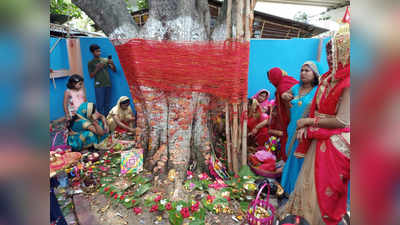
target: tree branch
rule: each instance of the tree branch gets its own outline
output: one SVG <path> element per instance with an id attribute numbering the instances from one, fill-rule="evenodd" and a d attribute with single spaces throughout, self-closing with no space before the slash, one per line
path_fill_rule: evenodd
<path id="1" fill-rule="evenodd" d="M 83 11 L 103 30 L 105 34 L 111 38 L 133 38 L 138 36 L 138 28 L 132 17 L 127 9 L 126 1 L 122 0 L 71 0 L 76 5 Z"/>

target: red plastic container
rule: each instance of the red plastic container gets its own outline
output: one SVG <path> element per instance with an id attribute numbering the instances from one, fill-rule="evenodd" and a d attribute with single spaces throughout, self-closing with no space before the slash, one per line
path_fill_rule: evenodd
<path id="1" fill-rule="evenodd" d="M 282 172 L 275 172 L 263 170 L 253 166 L 254 165 L 249 164 L 250 167 L 253 171 L 255 173 L 258 175 L 269 178 L 277 178 L 281 176 Z"/>

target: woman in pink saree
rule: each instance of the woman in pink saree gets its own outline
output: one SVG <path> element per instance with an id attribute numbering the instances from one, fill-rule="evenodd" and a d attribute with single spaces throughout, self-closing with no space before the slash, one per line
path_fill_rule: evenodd
<path id="1" fill-rule="evenodd" d="M 350 177 L 350 50 L 350 39 L 349 34 L 338 34 L 327 44 L 328 58 L 328 62 L 330 70 L 321 77 L 320 84 L 310 110 L 310 118 L 304 118 L 297 121 L 297 136 L 301 141 L 295 153 L 296 157 L 305 157 L 304 163 L 298 178 L 295 189 L 291 195 L 287 204 L 278 210 L 279 217 L 283 218 L 288 214 L 292 214 L 304 217 L 310 224 L 317 225 L 323 224 L 332 225 L 336 225 L 339 223 L 346 212 L 346 204 L 348 188 L 348 184 Z"/>
<path id="2" fill-rule="evenodd" d="M 255 139 L 258 146 L 263 146 L 268 139 L 268 131 L 267 124 L 269 116 L 268 114 L 270 110 L 270 103 L 268 99 L 270 94 L 268 90 L 263 89 L 258 92 L 252 97 L 254 104 L 249 109 L 253 112 L 249 114 L 248 125 L 248 129 L 249 135 L 254 136 Z"/>

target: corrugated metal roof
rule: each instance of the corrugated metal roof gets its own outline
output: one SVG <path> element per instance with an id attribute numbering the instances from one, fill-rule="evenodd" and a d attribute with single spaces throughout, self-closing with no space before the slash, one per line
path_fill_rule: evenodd
<path id="1" fill-rule="evenodd" d="M 258 0 L 256 1 L 261 2 L 280 3 L 287 4 L 308 5 L 312 6 L 316 6 L 325 7 L 329 8 L 329 9 L 342 7 L 350 4 L 350 0 Z"/>

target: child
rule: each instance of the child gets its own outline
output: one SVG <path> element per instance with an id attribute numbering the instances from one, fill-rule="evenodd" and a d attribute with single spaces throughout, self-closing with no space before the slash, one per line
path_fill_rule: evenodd
<path id="1" fill-rule="evenodd" d="M 64 94 L 64 102 L 63 104 L 66 117 L 67 121 L 71 120 L 71 118 L 75 115 L 78 108 L 82 103 L 87 101 L 83 86 L 83 79 L 80 75 L 74 74 L 69 79 L 67 85 L 67 89 Z"/>
<path id="2" fill-rule="evenodd" d="M 96 103 L 99 112 L 103 115 L 108 115 L 110 100 L 112 83 L 111 82 L 109 73 L 107 68 L 109 68 L 116 73 L 116 68 L 110 55 L 108 59 L 100 57 L 101 53 L 101 50 L 99 46 L 95 44 L 90 45 L 90 50 L 94 57 L 88 64 L 88 69 L 91 78 L 94 78 L 95 84 L 95 89 Z"/>

